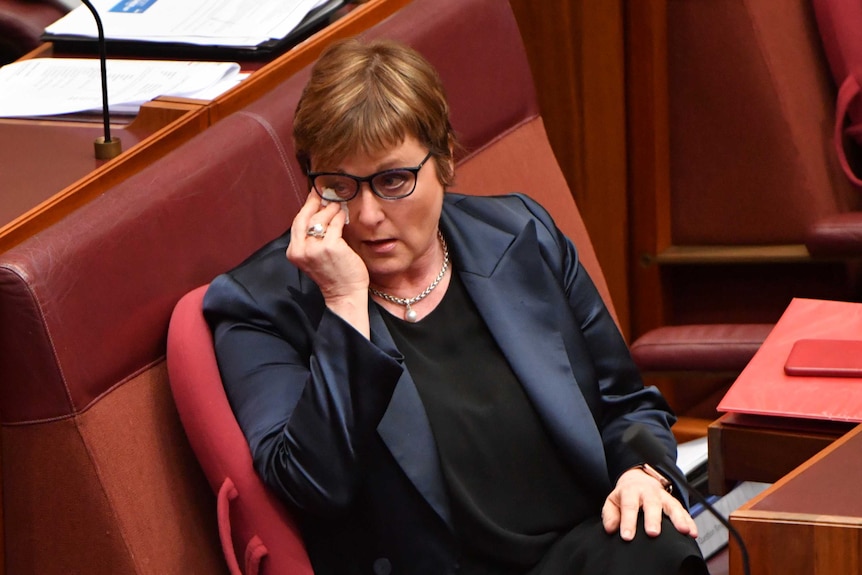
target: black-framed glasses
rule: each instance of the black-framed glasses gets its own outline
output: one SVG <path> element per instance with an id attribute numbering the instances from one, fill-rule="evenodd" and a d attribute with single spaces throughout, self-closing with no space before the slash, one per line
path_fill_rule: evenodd
<path id="1" fill-rule="evenodd" d="M 313 187 L 320 197 L 328 201 L 345 202 L 354 198 L 360 190 L 362 183 L 368 182 L 373 193 L 382 199 L 393 200 L 404 198 L 412 194 L 416 186 L 418 173 L 433 154 L 429 151 L 423 160 L 415 167 L 407 167 L 383 170 L 365 177 L 361 177 L 343 173 L 333 172 L 308 172 L 308 177 Z"/>

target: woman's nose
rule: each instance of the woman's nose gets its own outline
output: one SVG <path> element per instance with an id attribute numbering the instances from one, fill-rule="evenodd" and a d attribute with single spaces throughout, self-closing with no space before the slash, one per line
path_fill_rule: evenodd
<path id="1" fill-rule="evenodd" d="M 365 225 L 373 225 L 379 223 L 385 216 L 382 204 L 383 200 L 374 194 L 370 186 L 370 182 L 363 182 L 356 197 L 352 199 L 349 203 L 351 221 L 356 221 Z"/>

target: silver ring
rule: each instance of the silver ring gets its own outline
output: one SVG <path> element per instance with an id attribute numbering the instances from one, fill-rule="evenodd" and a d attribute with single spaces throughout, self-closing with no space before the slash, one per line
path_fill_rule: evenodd
<path id="1" fill-rule="evenodd" d="M 307 229 L 306 235 L 310 237 L 321 238 L 325 237 L 325 230 L 324 226 L 320 223 L 316 223 Z"/>

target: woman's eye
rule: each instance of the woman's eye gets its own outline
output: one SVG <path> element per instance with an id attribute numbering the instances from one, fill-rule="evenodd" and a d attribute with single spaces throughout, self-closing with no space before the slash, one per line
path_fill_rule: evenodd
<path id="1" fill-rule="evenodd" d="M 403 173 L 398 172 L 394 173 L 387 174 L 381 177 L 382 182 L 382 187 L 388 190 L 399 189 L 407 180 L 407 176 Z"/>

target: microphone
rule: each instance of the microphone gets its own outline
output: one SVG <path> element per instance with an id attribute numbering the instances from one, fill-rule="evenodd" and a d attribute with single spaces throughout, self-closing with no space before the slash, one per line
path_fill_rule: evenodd
<path id="1" fill-rule="evenodd" d="M 748 552 L 742 537 L 738 532 L 707 500 L 699 491 L 693 488 L 673 462 L 671 462 L 664 447 L 643 424 L 634 423 L 623 434 L 622 441 L 631 447 L 643 458 L 644 462 L 655 468 L 660 468 L 670 474 L 672 479 L 687 489 L 689 493 L 723 525 L 738 543 L 742 556 L 743 566 L 745 575 L 750 575 L 750 570 Z"/>
<path id="2" fill-rule="evenodd" d="M 102 103 L 104 131 L 104 136 L 97 138 L 94 143 L 95 151 L 95 157 L 98 159 L 111 159 L 119 155 L 122 150 L 121 142 L 119 138 L 112 138 L 110 132 L 110 122 L 108 98 L 107 83 L 106 54 L 106 45 L 103 28 L 102 21 L 95 8 L 89 0 L 81 0 L 84 5 L 88 8 L 94 17 L 97 26 L 101 69 L 100 73 L 101 77 Z"/>

